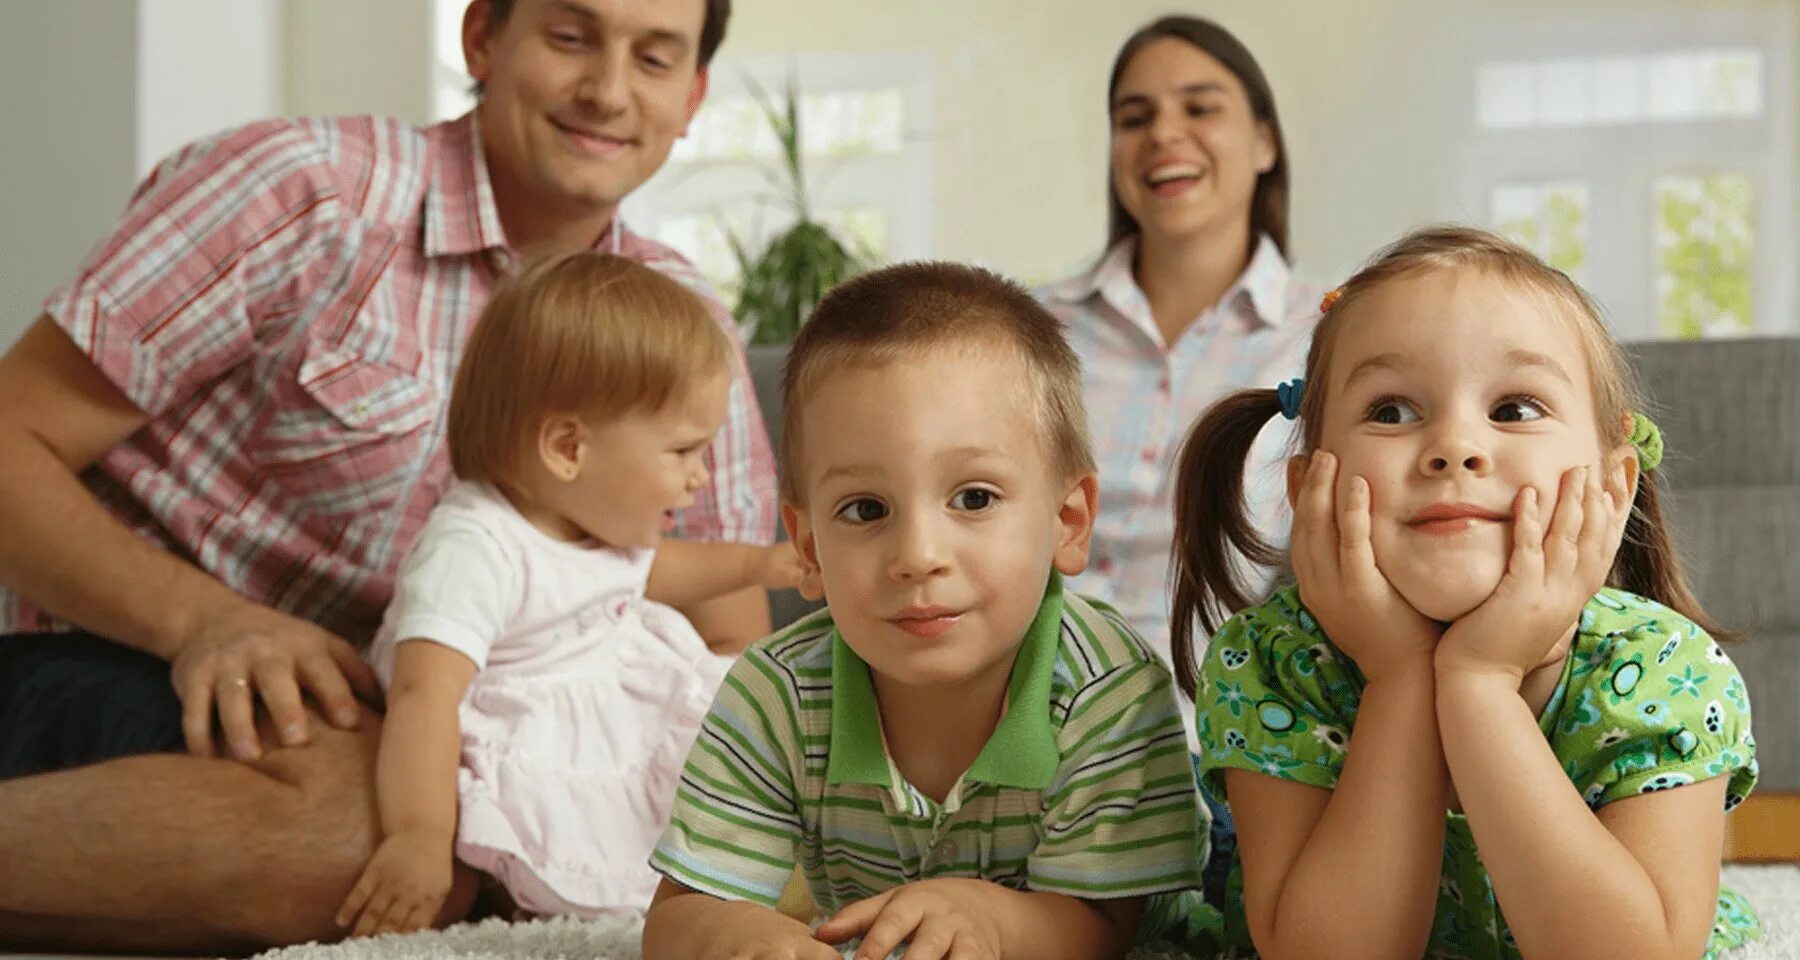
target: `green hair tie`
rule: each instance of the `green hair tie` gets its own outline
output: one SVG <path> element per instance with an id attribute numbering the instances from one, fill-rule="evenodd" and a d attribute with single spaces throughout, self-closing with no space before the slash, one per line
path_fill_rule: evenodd
<path id="1" fill-rule="evenodd" d="M 1636 450 L 1641 469 L 1646 472 L 1657 469 L 1664 457 L 1664 442 L 1660 431 L 1656 424 L 1645 415 L 1634 411 L 1631 415 L 1631 426 L 1628 441 Z"/>

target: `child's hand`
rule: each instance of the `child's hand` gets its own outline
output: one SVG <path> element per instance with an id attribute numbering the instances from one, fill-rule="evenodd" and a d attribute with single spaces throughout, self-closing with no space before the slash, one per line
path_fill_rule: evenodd
<path id="1" fill-rule="evenodd" d="M 757 582 L 766 589 L 790 589 L 799 587 L 804 572 L 797 548 L 792 543 L 782 542 L 765 547 L 757 569 Z"/>
<path id="2" fill-rule="evenodd" d="M 1342 502 L 1333 503 L 1339 463 L 1331 453 L 1315 450 L 1296 498 L 1291 554 L 1302 601 L 1325 633 L 1371 680 L 1410 660 L 1428 665 L 1442 629 L 1401 597 L 1377 566 L 1371 546 L 1370 490 L 1365 479 L 1354 477 Z"/>
<path id="3" fill-rule="evenodd" d="M 1576 467 L 1564 473 L 1548 531 L 1544 528 L 1537 490 L 1528 487 L 1520 491 L 1514 502 L 1514 544 L 1505 574 L 1489 599 L 1450 626 L 1436 655 L 1437 668 L 1499 673 L 1518 680 L 1552 654 L 1577 622 L 1583 607 L 1604 586 L 1631 512 L 1624 464 L 1616 464 L 1603 486 L 1598 468 Z"/>
<path id="4" fill-rule="evenodd" d="M 1001 957 L 1003 944 L 995 910 L 982 908 L 992 886 L 986 881 L 967 879 L 938 879 L 912 882 L 847 906 L 814 931 L 818 939 L 838 945 L 860 935 L 864 938 L 855 955 L 857 960 L 884 960 L 903 942 L 907 944 L 906 960 L 939 960 L 972 956 Z"/>
<path id="5" fill-rule="evenodd" d="M 394 833 L 379 846 L 336 916 L 339 926 L 355 925 L 349 936 L 360 937 L 392 932 L 404 933 L 430 928 L 452 887 L 454 858 L 452 837 L 428 831 Z"/>

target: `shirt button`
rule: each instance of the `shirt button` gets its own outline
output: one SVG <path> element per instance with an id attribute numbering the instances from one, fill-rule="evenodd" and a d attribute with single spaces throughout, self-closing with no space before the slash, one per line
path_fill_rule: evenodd
<path id="1" fill-rule="evenodd" d="M 1095 565 L 1098 572 L 1105 574 L 1112 572 L 1114 565 L 1113 560 L 1107 556 L 1101 556 L 1096 560 Z"/>
<path id="2" fill-rule="evenodd" d="M 370 410 L 370 404 L 366 401 L 359 401 L 354 406 L 354 412 L 359 416 L 366 416 Z"/>
<path id="3" fill-rule="evenodd" d="M 1159 390 L 1164 393 L 1166 393 L 1170 390 L 1171 382 L 1168 375 L 1164 373 L 1159 382 Z"/>
<path id="4" fill-rule="evenodd" d="M 1158 456 L 1157 450 L 1153 448 L 1145 448 L 1141 454 L 1142 458 L 1145 463 L 1153 464 L 1157 462 Z"/>
<path id="5" fill-rule="evenodd" d="M 944 840 L 931 851 L 926 862 L 927 869 L 940 870 L 950 866 L 955 862 L 957 854 L 957 844 L 951 840 Z"/>

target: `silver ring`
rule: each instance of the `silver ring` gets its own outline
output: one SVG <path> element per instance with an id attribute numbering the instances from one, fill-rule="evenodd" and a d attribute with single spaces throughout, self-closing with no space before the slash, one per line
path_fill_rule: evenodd
<path id="1" fill-rule="evenodd" d="M 247 679 L 241 676 L 230 678 L 228 682 L 235 687 L 242 689 L 247 689 L 249 685 Z"/>

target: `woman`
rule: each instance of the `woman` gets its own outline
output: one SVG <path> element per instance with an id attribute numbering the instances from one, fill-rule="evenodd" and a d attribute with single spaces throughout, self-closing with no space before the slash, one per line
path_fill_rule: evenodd
<path id="1" fill-rule="evenodd" d="M 1289 170 L 1270 86 L 1250 52 L 1221 26 L 1192 16 L 1168 16 L 1137 30 L 1114 59 L 1108 91 L 1111 136 L 1109 241 L 1107 251 L 1094 267 L 1042 290 L 1039 297 L 1063 319 L 1084 367 L 1085 393 L 1100 470 L 1100 505 L 1091 566 L 1074 586 L 1113 603 L 1167 658 L 1169 651 L 1169 561 L 1174 519 L 1172 465 L 1188 428 L 1214 399 L 1241 387 L 1270 386 L 1300 374 L 1321 291 L 1290 276 L 1287 259 Z M 1286 431 L 1272 430 L 1261 438 L 1245 486 L 1257 500 L 1259 528 L 1278 543 L 1286 542 L 1287 516 L 1280 469 Z"/>

